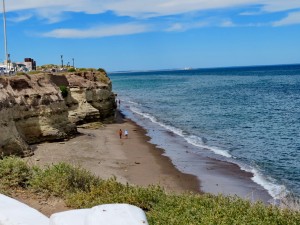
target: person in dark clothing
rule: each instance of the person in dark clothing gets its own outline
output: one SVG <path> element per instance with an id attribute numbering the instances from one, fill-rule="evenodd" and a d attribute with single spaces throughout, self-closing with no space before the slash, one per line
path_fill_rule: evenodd
<path id="1" fill-rule="evenodd" d="M 123 133 L 121 128 L 119 131 L 120 140 L 122 137 L 122 135 Z"/>

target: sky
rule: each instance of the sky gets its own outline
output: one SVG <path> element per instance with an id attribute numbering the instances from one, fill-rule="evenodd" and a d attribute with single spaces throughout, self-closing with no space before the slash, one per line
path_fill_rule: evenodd
<path id="1" fill-rule="evenodd" d="M 188 67 L 195 68 L 223 67 L 257 65 L 291 64 L 300 63 L 300 0 L 131 0 L 57 0 L 53 1 L 45 0 L 5 0 L 8 54 L 9 52 L 12 61 L 21 62 L 27 57 L 32 58 L 36 61 L 37 65 L 54 64 L 60 65 L 62 55 L 64 65 L 73 65 L 80 68 L 103 68 L 107 71 L 148 70 L 184 68 Z M 0 31 L 0 61 L 5 60 L 3 26 L 2 20 Z"/>

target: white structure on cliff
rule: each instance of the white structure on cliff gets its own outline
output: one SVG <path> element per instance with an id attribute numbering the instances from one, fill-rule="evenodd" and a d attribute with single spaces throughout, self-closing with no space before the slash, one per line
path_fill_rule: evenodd
<path id="1" fill-rule="evenodd" d="M 52 214 L 50 218 L 47 217 L 38 211 L 25 204 L 4 195 L 0 194 L 0 224 L 3 225 L 64 225 L 68 224 L 77 225 L 96 225 L 100 224 L 113 225 L 119 224 L 128 225 L 148 225 L 146 216 L 143 210 L 133 205 L 125 204 L 108 204 L 95 206 L 92 208 L 72 210 Z"/>
<path id="2" fill-rule="evenodd" d="M 7 74 L 13 74 L 16 72 L 25 72 L 29 71 L 36 70 L 36 62 L 34 59 L 30 58 L 26 58 L 25 57 L 24 62 L 16 62 L 4 61 L 4 63 L 0 63 L 0 75 Z"/>
<path id="3" fill-rule="evenodd" d="M 36 70 L 36 61 L 34 59 L 30 58 L 26 58 L 25 57 L 24 62 L 15 63 L 17 64 L 17 71 L 22 71 L 20 70 L 25 69 L 29 71 Z"/>
<path id="4" fill-rule="evenodd" d="M 3 25 L 4 43 L 5 61 L 1 64 L 0 65 L 0 75 L 7 74 L 13 74 L 18 71 L 27 71 L 36 70 L 36 62 L 31 58 L 25 58 L 24 62 L 20 63 L 15 63 L 10 60 L 10 55 L 8 52 L 7 36 L 6 21 L 6 15 L 5 0 L 2 0 L 3 6 Z"/>

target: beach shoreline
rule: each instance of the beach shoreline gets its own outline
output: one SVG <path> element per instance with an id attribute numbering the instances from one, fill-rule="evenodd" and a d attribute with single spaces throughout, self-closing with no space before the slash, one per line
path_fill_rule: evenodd
<path id="1" fill-rule="evenodd" d="M 59 142 L 47 142 L 33 145 L 34 155 L 24 159 L 31 165 L 37 165 L 43 167 L 61 162 L 66 162 L 83 168 L 88 170 L 93 174 L 103 179 L 108 179 L 114 177 L 121 183 L 146 187 L 150 185 L 158 185 L 164 188 L 168 193 L 182 193 L 186 192 L 203 193 L 222 194 L 241 197 L 253 201 L 259 200 L 267 203 L 271 197 L 264 189 L 251 180 L 252 174 L 241 170 L 237 165 L 209 158 L 192 155 L 193 159 L 197 161 L 198 168 L 193 168 L 202 172 L 200 178 L 194 175 L 183 172 L 175 166 L 171 159 L 165 155 L 165 151 L 153 144 L 145 129 L 131 120 L 125 117 L 119 112 L 117 112 L 116 121 L 112 124 L 106 124 L 98 128 L 78 128 L 79 134 L 71 139 Z M 58 207 L 55 205 L 40 205 L 36 202 L 19 196 L 19 199 L 36 208 L 46 215 L 69 209 L 60 202 Z M 128 138 L 123 136 L 121 140 L 118 133 L 119 129 L 128 130 L 129 134 Z"/>
<path id="2" fill-rule="evenodd" d="M 144 125 L 137 124 L 138 126 L 142 126 L 142 129 L 146 130 L 145 135 L 149 137 L 150 142 L 163 149 L 163 155 L 167 157 L 178 170 L 186 174 L 190 174 L 196 176 L 199 181 L 201 192 L 206 193 L 210 193 L 216 195 L 221 194 L 240 197 L 252 201 L 261 201 L 267 204 L 272 203 L 273 198 L 264 187 L 253 181 L 254 173 L 244 170 L 236 163 L 219 159 L 214 157 L 210 157 L 207 150 L 200 151 L 193 146 L 188 144 L 185 139 L 164 128 L 147 121 L 149 120 L 145 120 L 141 123 Z M 128 113 L 127 105 L 120 108 L 121 113 Z M 131 115 L 130 118 L 136 118 Z M 140 119 L 136 120 L 140 123 Z"/>
<path id="3" fill-rule="evenodd" d="M 150 138 L 146 134 L 146 130 L 132 121 L 123 117 L 118 111 L 116 118 L 116 122 L 112 124 L 106 124 L 102 127 L 95 129 L 88 129 L 78 128 L 79 135 L 69 140 L 61 142 L 41 143 L 32 146 L 34 150 L 34 155 L 25 159 L 31 164 L 42 166 L 50 165 L 61 162 L 65 162 L 80 166 L 90 171 L 95 175 L 106 180 L 115 176 L 118 182 L 147 187 L 149 185 L 159 185 L 164 188 L 168 192 L 174 192 L 178 193 L 187 192 L 201 193 L 200 186 L 200 182 L 196 176 L 183 173 L 176 169 L 169 158 L 163 155 L 163 150 L 158 148 L 149 142 Z M 118 133 L 119 129 L 128 130 L 129 134 L 128 139 L 123 136 L 121 140 Z"/>

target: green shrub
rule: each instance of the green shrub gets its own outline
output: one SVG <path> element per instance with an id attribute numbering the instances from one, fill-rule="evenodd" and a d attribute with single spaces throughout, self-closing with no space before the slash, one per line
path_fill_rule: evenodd
<path id="1" fill-rule="evenodd" d="M 101 83 L 108 84 L 110 82 L 110 78 L 105 74 L 107 73 L 99 73 L 99 71 L 96 75 L 98 81 L 103 82 Z"/>
<path id="2" fill-rule="evenodd" d="M 76 69 L 75 68 L 72 68 L 68 69 L 68 72 L 76 72 Z"/>
<path id="3" fill-rule="evenodd" d="M 16 74 L 17 76 L 22 75 L 27 75 L 27 73 L 23 72 L 17 72 Z"/>
<path id="4" fill-rule="evenodd" d="M 90 207 L 101 204 L 116 203 L 126 203 L 130 204 L 135 205 L 145 210 L 149 211 L 152 207 L 167 196 L 161 187 L 155 186 L 150 186 L 147 188 L 138 187 L 127 185 L 122 184 L 117 182 L 115 178 L 112 178 L 107 180 L 102 180 L 97 186 L 93 186 L 89 192 L 79 191 L 75 193 L 69 195 L 67 199 L 67 204 L 72 207 L 79 208 L 85 208 Z"/>
<path id="5" fill-rule="evenodd" d="M 102 68 L 99 68 L 96 70 L 102 73 L 105 73 L 106 75 L 106 71 Z"/>
<path id="6" fill-rule="evenodd" d="M 23 161 L 20 158 L 16 157 L 4 157 L 0 162 L 0 181 L 2 188 L 7 187 L 11 187 L 15 188 L 16 187 L 24 187 L 26 186 L 28 181 L 31 177 L 31 170 L 29 166 Z"/>
<path id="7" fill-rule="evenodd" d="M 207 194 L 203 195 L 187 194 L 182 195 L 170 195 L 163 201 L 159 201 L 152 210 L 147 213 L 149 224 L 166 224 L 170 225 L 187 224 L 199 225 L 202 224 L 214 224 L 235 225 L 262 224 L 260 225 L 295 224 L 300 224 L 300 213 L 298 212 L 285 210 L 272 206 L 268 206 L 260 202 L 254 203 L 244 200 L 238 197 L 229 197 L 221 195 L 217 196 Z"/>
<path id="8" fill-rule="evenodd" d="M 218 224 L 227 225 L 283 225 L 287 224 L 296 225 L 300 224 L 300 212 L 263 204 L 259 202 L 255 203 L 250 202 L 237 197 L 227 197 L 222 195 L 216 196 L 208 194 L 201 195 L 188 193 L 184 194 L 168 194 L 161 188 L 157 186 L 150 186 L 146 188 L 119 183 L 113 178 L 106 180 L 101 180 L 82 168 L 63 163 L 49 166 L 44 169 L 37 167 L 28 167 L 26 163 L 19 158 L 15 157 L 7 157 L 0 161 L 0 192 L 4 193 L 12 187 L 16 187 L 30 188 L 35 191 L 59 196 L 66 200 L 67 205 L 73 208 L 86 208 L 101 204 L 116 203 L 126 203 L 138 206 L 145 211 L 150 225 L 160 225 L 164 224 L 173 225 L 183 225 Z"/>
<path id="9" fill-rule="evenodd" d="M 92 186 L 97 184 L 98 180 L 95 176 L 93 176 L 90 172 L 79 167 L 72 166 L 68 164 L 64 163 L 60 163 L 55 165 L 49 166 L 44 169 L 37 168 L 33 168 L 34 172 L 32 178 L 29 182 L 31 188 L 34 190 L 47 193 L 52 194 L 63 197 L 67 195 L 70 192 L 74 192 L 79 190 L 84 191 L 89 191 Z"/>
<path id="10" fill-rule="evenodd" d="M 68 90 L 66 86 L 62 85 L 63 86 L 59 86 L 59 87 L 61 91 L 61 93 L 64 98 L 68 96 Z"/>

